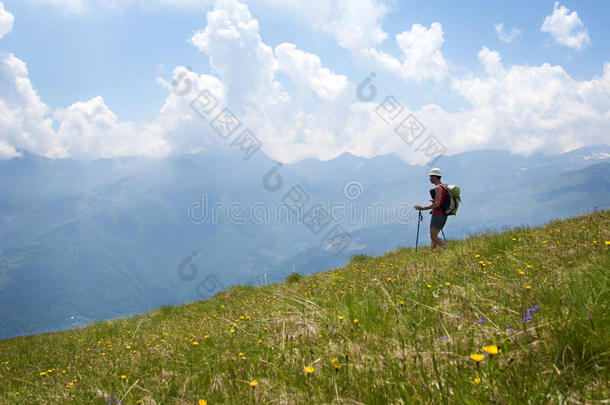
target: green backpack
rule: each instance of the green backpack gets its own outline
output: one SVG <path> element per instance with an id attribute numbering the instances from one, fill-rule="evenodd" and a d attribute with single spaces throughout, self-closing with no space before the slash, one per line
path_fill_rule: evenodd
<path id="1" fill-rule="evenodd" d="M 446 193 L 446 197 L 442 208 L 445 215 L 455 215 L 459 207 L 461 201 L 460 196 L 460 190 L 459 186 L 455 185 L 448 185 L 440 184 L 445 189 Z"/>

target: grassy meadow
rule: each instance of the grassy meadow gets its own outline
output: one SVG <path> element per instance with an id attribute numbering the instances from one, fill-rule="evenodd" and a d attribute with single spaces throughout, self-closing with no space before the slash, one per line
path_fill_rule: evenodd
<path id="1" fill-rule="evenodd" d="M 501 233 L 491 233 L 449 243 L 449 250 L 431 253 L 424 249 L 401 248 L 378 257 L 354 256 L 347 266 L 307 276 L 293 274 L 282 283 L 259 287 L 234 286 L 212 298 L 179 306 L 163 307 L 136 317 L 99 322 L 80 329 L 0 340 L 0 404 L 115 404 L 325 403 L 366 404 L 405 403 L 608 403 L 610 396 L 610 211 L 598 211 L 582 217 L 552 222 L 540 228 L 519 228 Z"/>

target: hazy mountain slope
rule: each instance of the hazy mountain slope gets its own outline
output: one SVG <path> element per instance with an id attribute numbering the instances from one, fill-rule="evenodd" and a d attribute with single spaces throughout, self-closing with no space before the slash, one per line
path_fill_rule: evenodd
<path id="1" fill-rule="evenodd" d="M 516 187 L 483 193 L 479 199 L 463 202 L 457 216 L 449 217 L 445 231 L 446 236 L 451 239 L 462 238 L 482 232 L 516 226 L 541 224 L 554 219 L 581 215 L 596 208 L 603 209 L 610 207 L 610 163 L 602 163 L 583 169 L 569 172 L 548 178 L 543 182 L 532 182 Z M 345 265 L 351 256 L 357 254 L 377 255 L 396 248 L 415 245 L 417 232 L 417 212 L 412 211 L 410 224 L 392 224 L 364 227 L 351 232 L 354 242 L 352 248 L 339 255 L 332 254 L 319 245 L 298 254 L 268 271 L 268 278 L 275 280 L 283 280 L 291 272 L 311 273 L 327 267 Z M 429 243 L 429 211 L 423 213 L 424 218 L 420 226 L 419 242 L 426 250 Z"/>
<path id="2" fill-rule="evenodd" d="M 94 161 L 52 160 L 29 155 L 24 158 L 0 162 L 0 178 L 7 181 L 0 194 L 0 282 L 2 337 L 70 326 L 76 313 L 78 320 L 119 316 L 170 302 L 183 302 L 208 296 L 234 283 L 260 282 L 263 272 L 283 278 L 289 270 L 308 271 L 344 264 L 350 255 L 361 253 L 378 254 L 398 246 L 412 246 L 415 242 L 415 213 L 410 207 L 428 200 L 427 166 L 409 166 L 392 154 L 368 159 L 347 154 L 326 162 L 310 160 L 278 167 L 283 182 L 280 190 L 271 191 L 263 186 L 263 179 L 277 164 L 260 152 L 245 163 L 237 152 L 217 151 L 160 160 L 142 159 L 114 159 Z M 499 151 L 478 151 L 444 158 L 445 182 L 461 184 L 464 203 L 458 216 L 449 220 L 447 236 L 454 239 L 489 228 L 543 222 L 552 218 L 575 215 L 583 209 L 609 206 L 607 165 L 561 174 L 571 168 L 580 168 L 607 159 L 605 146 L 552 157 L 521 158 Z M 304 224 L 280 222 L 273 215 L 263 224 L 256 224 L 249 211 L 256 203 L 274 210 L 284 195 L 297 184 L 310 196 L 307 208 L 317 201 L 328 203 L 330 198 L 346 205 L 343 225 L 354 238 L 352 245 L 338 256 L 326 250 L 323 242 L 326 231 L 314 235 Z M 397 223 L 395 218 L 352 218 L 349 209 L 361 214 L 367 209 L 381 203 L 389 214 L 401 203 L 411 224 Z M 363 186 L 355 199 L 345 194 L 344 185 L 351 179 Z M 230 218 L 230 204 L 242 204 L 241 214 Z M 420 235 L 422 243 L 426 243 L 427 216 Z M 200 205 L 204 194 L 207 199 L 206 221 Z M 503 175 L 491 176 L 484 169 L 490 167 Z M 214 220 L 213 205 L 222 206 Z M 557 176 L 537 180 L 550 172 Z M 194 268 L 194 276 L 184 276 Z"/>

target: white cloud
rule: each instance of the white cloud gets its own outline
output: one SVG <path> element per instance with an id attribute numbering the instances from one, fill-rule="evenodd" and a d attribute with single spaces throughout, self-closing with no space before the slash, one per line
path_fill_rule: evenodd
<path id="1" fill-rule="evenodd" d="M 273 5 L 277 3 L 283 5 L 287 1 L 291 4 L 286 8 L 292 10 L 299 19 L 307 19 L 317 30 L 329 33 L 333 36 L 338 45 L 350 51 L 359 62 L 372 63 L 378 67 L 389 71 L 406 80 L 420 82 L 427 79 L 438 81 L 445 77 L 448 69 L 448 63 L 443 56 L 440 49 L 444 41 L 441 23 L 432 23 L 429 29 L 419 24 L 414 24 L 410 30 L 399 34 L 394 38 L 402 52 L 401 57 L 396 57 L 377 48 L 388 36 L 381 26 L 382 21 L 389 10 L 383 2 L 378 0 L 342 0 L 332 3 L 324 0 L 284 0 L 280 3 L 276 0 L 258 0 L 263 3 Z"/>
<path id="2" fill-rule="evenodd" d="M 14 17 L 11 13 L 6 10 L 2 1 L 0 1 L 0 39 L 2 38 L 12 30 L 13 25 L 14 21 Z"/>
<path id="3" fill-rule="evenodd" d="M 12 54 L 0 52 L 0 140 L 3 145 L 1 149 L 4 157 L 19 155 L 18 150 L 23 149 L 36 153 L 43 154 L 51 145 L 53 131 L 52 122 L 47 116 L 49 109 L 47 105 L 42 102 L 30 82 L 26 65 Z"/>
<path id="4" fill-rule="evenodd" d="M 513 27 L 508 34 L 504 30 L 504 25 L 503 23 L 499 23 L 494 26 L 497 34 L 500 40 L 501 41 L 505 43 L 511 43 L 517 36 L 521 34 L 521 32 L 517 27 Z"/>
<path id="5" fill-rule="evenodd" d="M 504 69 L 500 61 L 500 56 L 498 52 L 489 50 L 487 47 L 483 47 L 478 54 L 478 58 L 484 65 L 488 74 L 491 76 L 497 76 L 504 72 Z"/>
<path id="6" fill-rule="evenodd" d="M 323 0 L 253 0 L 249 2 L 267 8 L 271 8 L 276 12 L 294 20 L 298 23 L 303 23 L 317 31 L 331 35 L 340 46 L 353 52 L 359 52 L 381 43 L 388 36 L 381 26 L 381 21 L 389 11 L 383 0 L 337 0 L 333 1 Z"/>
<path id="7" fill-rule="evenodd" d="M 122 156 L 129 155 L 164 156 L 170 151 L 158 125 L 154 123 L 140 125 L 129 122 L 119 123 L 116 117 L 103 102 L 102 97 L 97 97 L 87 102 L 78 102 L 67 108 L 56 111 L 51 115 L 49 107 L 41 101 L 29 78 L 26 64 L 12 54 L 0 53 L 0 158 L 8 158 L 20 156 L 22 150 L 51 157 L 64 157 L 71 156 L 89 158 Z M 57 124 L 59 128 L 57 132 L 53 130 L 53 123 Z"/>
<path id="8" fill-rule="evenodd" d="M 576 11 L 570 12 L 570 10 L 564 6 L 559 6 L 559 2 L 555 2 L 553 13 L 546 17 L 540 31 L 549 33 L 553 38 L 556 43 L 576 50 L 580 50 L 590 44 L 590 40 L 588 32 Z"/>
<path id="9" fill-rule="evenodd" d="M 288 75 L 294 84 L 313 90 L 321 99 L 331 99 L 344 91 L 348 86 L 348 81 L 345 75 L 336 75 L 328 69 L 322 67 L 320 58 L 316 55 L 297 49 L 296 45 L 288 43 L 282 43 L 275 48 L 275 53 L 277 60 L 279 70 Z"/>
<path id="10" fill-rule="evenodd" d="M 205 29 L 195 33 L 191 39 L 192 44 L 209 57 L 211 67 L 217 72 L 227 88 L 227 92 L 234 102 L 240 99 L 251 100 L 258 97 L 268 97 L 269 93 L 276 85 L 274 81 L 274 73 L 278 67 L 271 47 L 263 43 L 259 33 L 259 22 L 252 17 L 247 6 L 235 0 L 218 0 L 213 11 L 207 12 L 207 25 Z"/>
<path id="11" fill-rule="evenodd" d="M 149 124 L 138 124 L 131 122 L 118 122 L 116 115 L 106 106 L 102 98 L 98 96 L 86 102 L 77 102 L 65 109 L 61 109 L 52 114 L 55 121 L 59 123 L 59 128 L 55 136 L 57 144 L 45 154 L 51 157 L 59 157 L 76 156 L 82 158 L 108 158 L 120 156 L 139 155 L 154 157 L 162 157 L 168 155 L 169 147 L 161 128 L 153 123 Z"/>
<path id="12" fill-rule="evenodd" d="M 483 48 L 479 54 L 479 58 L 488 72 L 486 76 L 454 80 L 453 87 L 472 104 L 472 110 L 456 114 L 452 118 L 460 117 L 458 121 L 447 125 L 446 131 L 452 134 L 449 142 L 460 150 L 487 147 L 507 149 L 517 153 L 527 154 L 535 151 L 562 152 L 586 145 L 605 143 L 610 129 L 608 114 L 610 110 L 610 63 L 605 63 L 603 76 L 587 81 L 578 81 L 569 76 L 562 67 L 546 63 L 540 66 L 527 66 L 517 65 L 507 69 L 502 66 L 497 52 Z"/>
<path id="13" fill-rule="evenodd" d="M 331 13 L 330 18 L 326 26 L 326 30 L 334 35 L 339 45 L 349 50 L 356 51 L 369 48 L 370 46 L 377 45 L 387 38 L 387 33 L 383 31 L 380 25 L 380 20 L 387 14 L 387 9 L 381 2 L 373 0 L 339 0 Z M 302 2 L 306 5 L 308 2 Z"/>
<path id="14" fill-rule="evenodd" d="M 440 23 L 432 23 L 429 29 L 419 24 L 414 24 L 410 31 L 404 31 L 396 36 L 396 41 L 403 53 L 401 60 L 374 48 L 365 51 L 366 55 L 373 60 L 380 66 L 407 80 L 413 80 L 419 82 L 426 79 L 431 79 L 438 82 L 446 76 L 448 70 L 449 64 L 443 56 L 440 49 L 444 41 L 442 26 Z"/>
<path id="15" fill-rule="evenodd" d="M 193 97 L 206 88 L 218 99 L 221 108 L 228 105 L 242 121 L 242 129 L 248 128 L 263 142 L 263 152 L 280 161 L 292 161 L 308 157 L 327 159 L 346 151 L 369 157 L 394 151 L 410 163 L 423 163 L 428 159 L 412 145 L 407 145 L 395 134 L 394 127 L 382 121 L 374 111 L 385 95 L 379 94 L 374 102 L 358 102 L 354 85 L 344 76 L 325 67 L 319 57 L 290 43 L 282 43 L 273 49 L 262 41 L 259 24 L 252 16 L 247 6 L 235 0 L 220 0 L 208 14 L 206 27 L 193 35 L 190 41 L 209 58 L 214 75 L 198 74 L 180 66 L 174 69 L 174 76 L 182 76 L 181 84 L 191 88 L 189 96 L 180 96 L 170 83 L 159 80 L 168 90 L 168 95 L 156 119 L 144 123 L 123 122 L 108 108 L 100 96 L 53 112 L 40 100 L 29 80 L 25 64 L 14 56 L 2 54 L 0 68 L 0 157 L 9 158 L 24 150 L 49 156 L 107 157 L 137 154 L 151 156 L 163 156 L 168 153 L 188 153 L 204 149 L 230 146 L 230 142 L 220 138 L 190 106 Z M 502 148 L 521 153 L 537 151 L 561 152 L 581 146 L 605 142 L 610 128 L 610 64 L 606 64 L 602 76 L 586 81 L 574 80 L 559 66 L 504 66 L 498 53 L 483 46 L 477 57 L 486 70 L 481 75 L 453 78 L 452 89 L 471 104 L 471 109 L 450 113 L 431 103 L 413 111 L 405 106 L 405 114 L 414 113 L 427 129 L 425 136 L 434 135 L 446 146 L 451 154 L 479 148 Z M 417 25 L 395 37 L 404 55 L 401 60 L 377 50 L 373 44 L 377 39 L 365 43 L 371 55 L 390 69 L 410 80 L 441 79 L 446 75 L 448 63 L 439 52 L 444 39 L 441 24 L 432 24 L 429 28 Z"/>
<path id="16" fill-rule="evenodd" d="M 446 74 L 448 66 L 447 62 L 441 53 L 440 49 L 444 41 L 442 27 L 440 23 L 432 23 L 429 29 L 415 23 L 410 31 L 406 31 L 396 36 L 396 40 L 404 55 L 402 66 L 405 72 L 405 77 L 413 77 L 418 81 L 425 78 L 432 78 L 438 81 Z"/>

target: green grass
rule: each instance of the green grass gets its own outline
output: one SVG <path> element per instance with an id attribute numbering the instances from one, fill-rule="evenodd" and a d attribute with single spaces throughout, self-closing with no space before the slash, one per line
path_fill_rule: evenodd
<path id="1" fill-rule="evenodd" d="M 399 249 L 378 257 L 356 256 L 343 268 L 303 277 L 291 276 L 289 282 L 260 287 L 235 286 L 210 299 L 173 307 L 166 307 L 132 318 L 101 322 L 81 329 L 0 340 L 0 403 L 116 403 L 168 404 L 227 403 L 528 403 L 593 403 L 610 398 L 610 241 L 610 211 L 604 211 L 531 229 L 526 228 L 450 242 L 450 249 L 432 254 L 423 250 Z M 469 355 L 484 353 L 483 346 L 496 346 L 499 351 L 476 364 Z"/>

